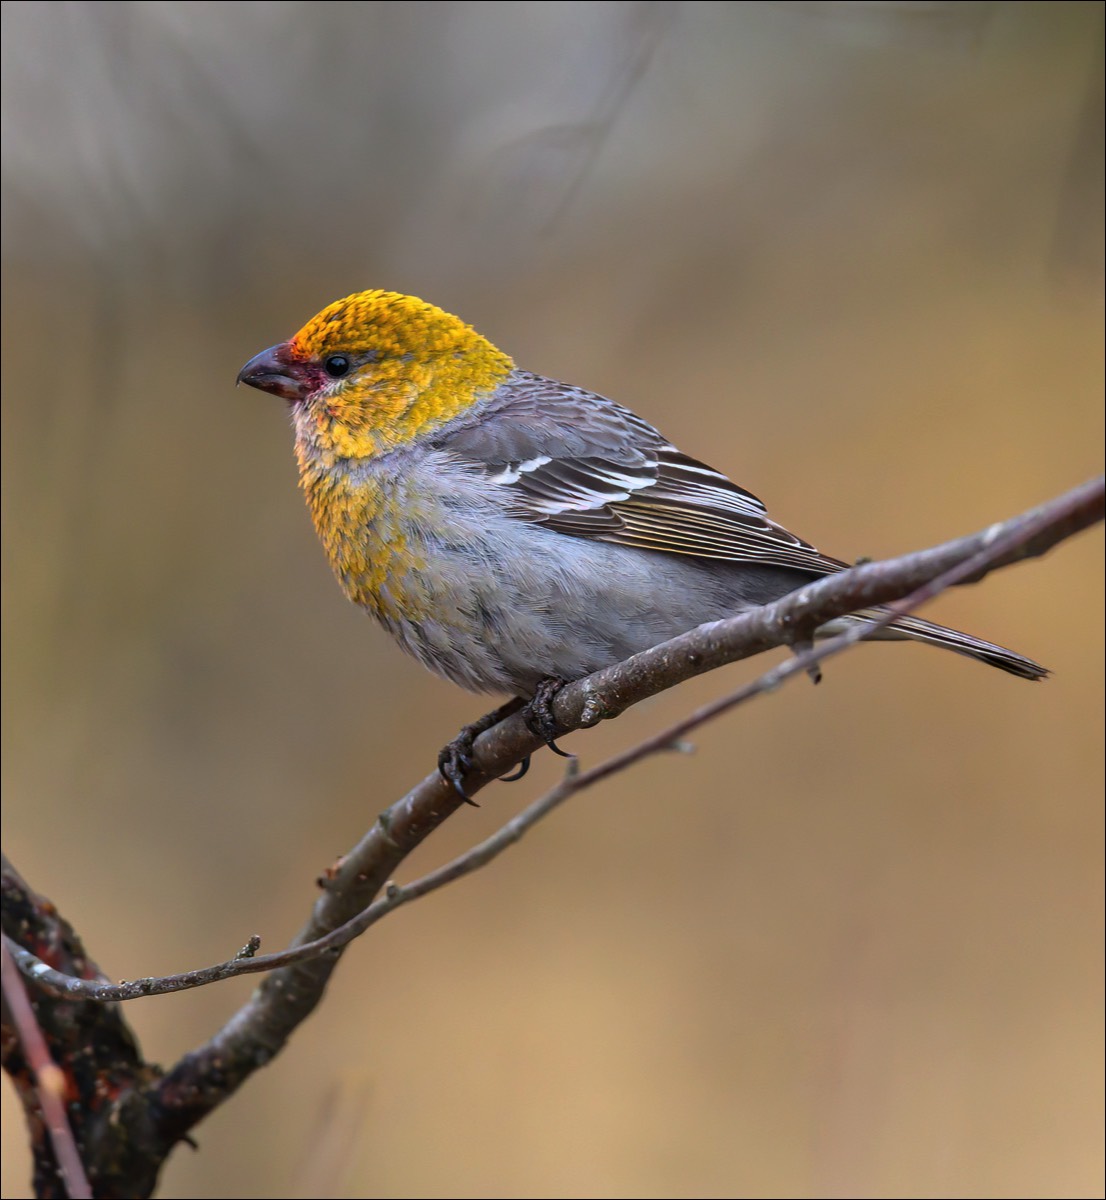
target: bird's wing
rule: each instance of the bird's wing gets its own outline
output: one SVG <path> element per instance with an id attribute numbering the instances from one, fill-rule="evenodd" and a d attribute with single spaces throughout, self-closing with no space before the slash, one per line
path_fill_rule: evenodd
<path id="1" fill-rule="evenodd" d="M 473 423 L 447 431 L 438 440 L 440 447 L 483 469 L 491 483 L 503 488 L 504 505 L 514 515 L 565 534 L 706 559 L 797 568 L 819 575 L 838 570 L 845 564 L 828 557 L 768 518 L 763 502 L 710 467 L 682 453 L 642 419 L 602 397 L 518 371 Z"/>

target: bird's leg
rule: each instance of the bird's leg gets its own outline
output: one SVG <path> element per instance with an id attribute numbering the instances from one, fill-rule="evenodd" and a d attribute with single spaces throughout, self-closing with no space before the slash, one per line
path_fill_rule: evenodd
<path id="1" fill-rule="evenodd" d="M 438 757 L 438 769 L 443 779 L 450 783 L 461 798 L 468 804 L 474 803 L 466 794 L 463 784 L 464 776 L 471 770 L 473 746 L 476 738 L 522 708 L 526 702 L 520 698 L 515 698 L 473 722 L 462 727 L 457 736 L 440 751 Z M 503 777 L 509 781 L 523 777 L 530 763 L 528 757 L 513 775 Z"/>
<path id="2" fill-rule="evenodd" d="M 572 758 L 576 756 L 562 750 L 556 745 L 555 738 L 558 732 L 558 726 L 552 710 L 552 703 L 557 694 L 565 685 L 566 681 L 558 677 L 550 676 L 540 680 L 532 698 L 522 711 L 522 717 L 528 729 L 543 741 L 555 753 L 563 757 Z"/>

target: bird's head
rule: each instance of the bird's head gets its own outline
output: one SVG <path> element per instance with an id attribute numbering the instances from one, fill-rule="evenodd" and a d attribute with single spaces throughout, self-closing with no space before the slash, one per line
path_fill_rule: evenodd
<path id="1" fill-rule="evenodd" d="M 363 458 L 397 448 L 459 416 L 482 397 L 494 391 L 514 367 L 510 359 L 460 319 L 417 298 L 396 293 L 374 290 L 354 294 L 327 306 L 290 339 L 259 353 L 242 368 L 237 381 L 284 398 L 292 405 L 298 443 L 328 458 Z"/>

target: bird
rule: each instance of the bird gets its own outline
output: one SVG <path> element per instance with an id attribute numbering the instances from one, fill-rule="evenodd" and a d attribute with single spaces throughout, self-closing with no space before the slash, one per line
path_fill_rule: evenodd
<path id="1" fill-rule="evenodd" d="M 289 339 L 263 351 L 244 364 L 237 381 L 282 398 L 290 408 L 300 486 L 327 558 L 344 592 L 428 669 L 473 692 L 507 694 L 513 700 L 464 729 L 439 755 L 439 769 L 463 798 L 474 738 L 507 712 L 521 709 L 528 725 L 557 752 L 551 702 L 560 687 L 703 624 L 751 609 L 847 567 L 771 519 L 762 501 L 719 471 L 685 453 L 636 413 L 594 392 L 526 371 L 459 317 L 414 296 L 374 288 L 330 303 Z M 1048 669 L 1012 650 L 915 616 L 901 616 L 872 635 L 879 640 L 909 640 L 946 648 L 1028 680 L 1043 679 Z M 878 614 L 878 609 L 844 618 L 815 631 L 821 637 Z"/>

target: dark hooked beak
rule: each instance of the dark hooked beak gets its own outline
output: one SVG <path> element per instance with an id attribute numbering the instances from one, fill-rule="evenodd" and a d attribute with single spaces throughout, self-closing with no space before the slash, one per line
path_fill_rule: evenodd
<path id="1" fill-rule="evenodd" d="M 280 343 L 265 350 L 250 360 L 239 372 L 236 383 L 243 383 L 293 402 L 302 400 L 308 391 L 308 387 L 302 365 L 291 360 L 288 354 L 288 343 Z"/>

